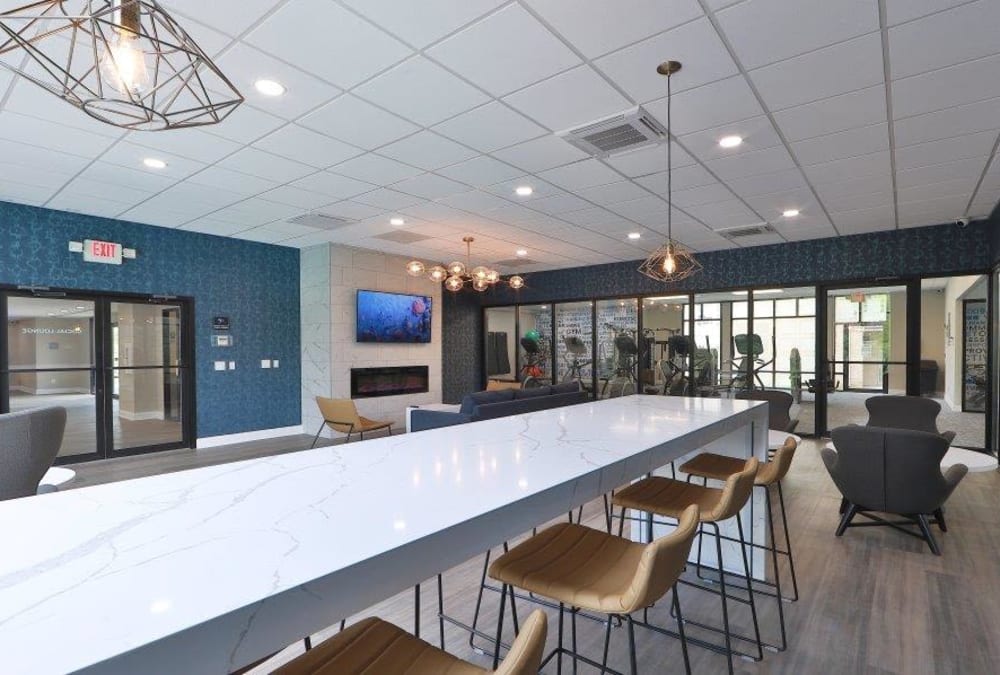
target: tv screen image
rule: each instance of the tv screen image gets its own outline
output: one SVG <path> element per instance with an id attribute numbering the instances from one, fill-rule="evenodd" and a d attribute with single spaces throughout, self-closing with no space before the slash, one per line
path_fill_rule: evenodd
<path id="1" fill-rule="evenodd" d="M 357 311 L 356 338 L 357 342 L 420 343 L 429 343 L 431 339 L 431 321 L 432 299 L 426 296 L 401 294 L 364 290 L 357 290 Z"/>

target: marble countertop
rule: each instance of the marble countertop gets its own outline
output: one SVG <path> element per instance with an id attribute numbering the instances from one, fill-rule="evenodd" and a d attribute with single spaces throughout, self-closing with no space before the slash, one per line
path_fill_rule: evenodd
<path id="1" fill-rule="evenodd" d="M 398 591 L 441 570 L 442 550 L 458 562 L 695 448 L 703 442 L 767 416 L 760 403 L 740 400 L 632 396 L 462 425 L 126 481 L 0 503 L 4 550 L 0 558 L 0 650 L 7 673 L 117 672 L 193 672 L 219 673 L 247 662 Z M 185 649 L 194 639 L 204 651 L 199 655 Z M 385 579 L 398 579 L 398 587 L 386 588 Z"/>

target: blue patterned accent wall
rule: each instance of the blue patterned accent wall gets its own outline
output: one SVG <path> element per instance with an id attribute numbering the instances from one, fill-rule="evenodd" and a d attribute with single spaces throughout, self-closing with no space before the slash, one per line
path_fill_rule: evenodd
<path id="1" fill-rule="evenodd" d="M 300 394 L 299 250 L 289 248 L 8 203 L 0 202 L 0 284 L 48 286 L 96 291 L 187 296 L 195 299 L 195 361 L 198 438 L 296 425 L 301 423 Z M 96 239 L 118 242 L 137 251 L 137 258 L 120 266 L 84 263 L 80 254 L 68 252 L 68 242 Z M 211 346 L 211 319 L 218 315 L 230 317 L 234 347 L 224 348 Z M 236 371 L 215 372 L 213 360 L 236 360 Z M 260 360 L 267 358 L 280 360 L 280 369 L 260 369 Z"/>
<path id="2" fill-rule="evenodd" d="M 453 400 L 482 386 L 482 358 L 456 351 L 465 343 L 468 350 L 482 350 L 481 306 L 565 301 L 564 300 L 657 294 L 674 291 L 701 291 L 799 284 L 832 283 L 881 278 L 945 275 L 989 270 L 994 260 L 992 247 L 1000 247 L 996 223 L 992 220 L 973 222 L 964 228 L 951 224 L 703 253 L 698 256 L 705 269 L 702 273 L 679 284 L 667 285 L 650 280 L 636 271 L 640 261 L 591 266 L 526 274 L 526 287 L 517 292 L 501 287 L 481 296 L 471 296 L 464 302 L 445 305 L 445 334 L 455 326 L 478 331 L 453 340 L 453 348 L 445 352 L 443 375 L 445 398 Z M 465 314 L 477 314 L 476 324 Z"/>

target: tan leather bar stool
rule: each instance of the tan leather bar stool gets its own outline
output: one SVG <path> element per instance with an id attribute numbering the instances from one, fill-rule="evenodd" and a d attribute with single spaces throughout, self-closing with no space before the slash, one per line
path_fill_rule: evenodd
<path id="1" fill-rule="evenodd" d="M 391 623 L 372 617 L 353 625 L 274 671 L 275 675 L 481 675 L 492 672 L 464 661 L 423 641 Z M 541 610 L 537 610 L 528 617 L 508 655 L 495 672 L 499 675 L 534 675 L 538 673 L 547 635 L 547 618 Z"/>
<path id="2" fill-rule="evenodd" d="M 740 471 L 727 477 L 724 487 L 720 489 L 707 487 L 658 476 L 645 478 L 617 492 L 611 501 L 622 509 L 621 517 L 624 522 L 627 508 L 670 518 L 680 519 L 690 504 L 698 505 L 700 513 L 698 531 L 702 537 L 706 525 L 714 529 L 720 586 L 721 591 L 683 580 L 678 582 L 719 594 L 722 601 L 723 629 L 693 621 L 686 622 L 724 635 L 725 647 L 699 639 L 688 638 L 689 642 L 727 655 L 729 674 L 733 673 L 733 653 L 758 661 L 764 657 L 750 577 L 750 569 L 745 546 L 740 546 L 748 596 L 746 600 L 728 595 L 722 563 L 722 539 L 719 523 L 736 517 L 740 541 L 746 542 L 740 512 L 750 497 L 758 468 L 758 459 L 750 458 L 743 463 Z M 729 599 L 750 605 L 754 628 L 754 639 L 732 633 L 729 623 Z M 756 643 L 757 656 L 733 650 L 733 639 Z M 652 534 L 653 520 L 651 516 L 646 522 L 648 528 L 647 536 Z"/>
<path id="3" fill-rule="evenodd" d="M 780 483 L 788 472 L 798 444 L 794 437 L 788 437 L 770 460 L 759 467 L 753 486 L 764 490 L 770 539 L 770 545 L 749 542 L 748 546 L 770 551 L 775 578 L 775 582 L 757 581 L 753 583 L 775 587 L 775 593 L 756 591 L 777 599 L 781 638 L 781 646 L 771 646 L 779 652 L 787 648 L 787 637 L 783 611 L 783 600 L 796 601 L 798 597 L 798 590 L 782 491 Z M 681 466 L 681 471 L 690 477 L 694 476 L 703 478 L 706 485 L 708 479 L 723 481 L 742 468 L 745 460 L 712 453 L 702 453 Z M 785 541 L 785 550 L 779 549 L 777 544 L 770 487 L 776 487 L 778 494 Z M 778 557 L 779 553 L 788 557 L 794 596 L 786 599 L 782 594 Z"/>
<path id="4" fill-rule="evenodd" d="M 614 618 L 621 618 L 628 626 L 631 675 L 637 674 L 634 621 L 630 613 L 650 607 L 673 588 L 685 565 L 698 524 L 698 508 L 693 505 L 681 514 L 675 532 L 648 544 L 641 544 L 574 523 L 561 523 L 542 531 L 496 559 L 489 569 L 489 576 L 502 583 L 500 610 L 496 636 L 495 665 L 500 651 L 506 598 L 509 592 L 514 613 L 514 587 L 536 593 L 558 602 L 559 612 L 558 646 L 542 661 L 542 668 L 553 658 L 557 658 L 560 673 L 563 655 L 571 655 L 575 671 L 578 660 L 609 673 L 617 672 L 607 667 L 610 633 Z M 578 653 L 576 642 L 576 614 L 582 610 L 608 615 L 602 664 Z M 691 673 L 678 598 L 674 588 L 673 607 L 678 618 L 678 633 L 659 629 L 659 632 L 680 638 L 687 673 Z M 566 649 L 563 642 L 564 612 L 568 607 L 571 616 L 572 648 Z"/>

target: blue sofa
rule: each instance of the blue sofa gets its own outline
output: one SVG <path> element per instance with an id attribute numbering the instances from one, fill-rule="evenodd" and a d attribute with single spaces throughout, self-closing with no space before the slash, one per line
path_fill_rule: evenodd
<path id="1" fill-rule="evenodd" d="M 410 413 L 410 431 L 414 432 L 519 414 L 586 402 L 589 400 L 589 394 L 581 389 L 579 382 L 574 381 L 556 385 L 525 389 L 513 389 L 476 392 L 463 397 L 460 410 L 456 412 L 450 412 L 416 409 Z"/>

